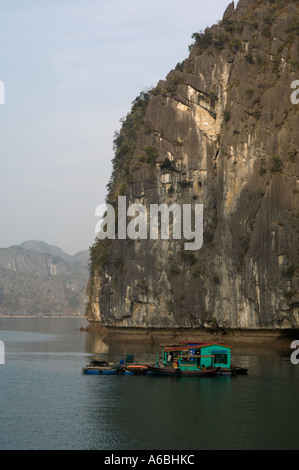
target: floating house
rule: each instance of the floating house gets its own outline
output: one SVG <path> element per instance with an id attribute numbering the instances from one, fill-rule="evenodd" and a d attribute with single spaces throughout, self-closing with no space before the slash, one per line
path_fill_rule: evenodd
<path id="1" fill-rule="evenodd" d="M 169 345 L 162 345 L 162 354 L 160 363 L 157 359 L 156 365 L 148 368 L 155 373 L 165 375 L 179 374 L 184 375 L 213 375 L 216 373 L 231 373 L 231 347 L 220 343 L 204 342 L 180 342 L 179 344 Z"/>

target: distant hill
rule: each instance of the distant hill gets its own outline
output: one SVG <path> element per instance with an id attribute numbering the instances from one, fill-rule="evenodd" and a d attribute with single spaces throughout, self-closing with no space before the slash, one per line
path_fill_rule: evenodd
<path id="1" fill-rule="evenodd" d="M 89 254 L 88 250 L 80 252 L 73 256 L 65 253 L 60 248 L 36 241 L 30 241 L 7 248 L 0 249 L 0 315 L 65 315 L 84 314 L 87 300 L 86 289 L 89 273 L 88 268 Z"/>
<path id="2" fill-rule="evenodd" d="M 43 241 L 34 240 L 30 240 L 24 242 L 19 245 L 22 248 L 35 251 L 40 253 L 60 256 L 63 259 L 68 262 L 80 264 L 83 266 L 88 266 L 90 253 L 89 254 L 89 250 L 81 251 L 74 255 L 67 254 L 60 248 L 54 245 L 50 245 Z"/>

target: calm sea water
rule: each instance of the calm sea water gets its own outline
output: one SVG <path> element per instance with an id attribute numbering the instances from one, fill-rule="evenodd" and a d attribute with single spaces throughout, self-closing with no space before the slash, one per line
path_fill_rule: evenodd
<path id="1" fill-rule="evenodd" d="M 80 326 L 86 326 L 85 319 L 65 318 L 15 319 L 0 319 L 0 339 L 5 343 L 5 364 L 0 366 L 0 449 L 17 450 L 23 449 L 118 450 L 147 450 L 298 449 L 299 387 L 299 366 L 294 366 L 290 361 L 291 350 L 269 350 L 262 348 L 233 349 L 234 364 L 249 367 L 249 375 L 233 377 L 187 378 L 143 376 L 86 376 L 81 373 L 82 367 L 94 358 L 119 360 L 123 358 L 124 344 L 119 343 L 107 344 L 94 334 L 79 331 Z M 135 359 L 154 362 L 157 345 L 135 345 L 126 343 L 126 352 L 134 355 Z"/>

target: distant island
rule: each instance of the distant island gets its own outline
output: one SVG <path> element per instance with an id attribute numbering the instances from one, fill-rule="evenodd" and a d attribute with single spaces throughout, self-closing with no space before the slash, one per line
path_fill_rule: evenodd
<path id="1" fill-rule="evenodd" d="M 59 247 L 50 245 L 43 241 L 31 240 L 18 245 L 0 249 L 0 316 L 63 316 L 84 315 L 87 301 L 86 288 L 89 275 L 89 250 L 79 252 L 74 255 L 67 254 Z"/>

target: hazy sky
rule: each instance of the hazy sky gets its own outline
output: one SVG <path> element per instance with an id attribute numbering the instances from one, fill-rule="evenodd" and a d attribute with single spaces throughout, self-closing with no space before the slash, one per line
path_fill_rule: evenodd
<path id="1" fill-rule="evenodd" d="M 0 247 L 6 247 L 31 239 L 42 240 L 60 247 L 70 254 L 87 249 L 95 240 L 95 208 L 105 200 L 107 184 L 111 175 L 112 144 L 114 132 L 120 129 L 120 119 L 130 111 L 132 102 L 142 90 L 153 87 L 179 62 L 188 57 L 188 45 L 192 43 L 191 34 L 219 21 L 231 0 L 126 0 L 10 0 L 0 5 L 0 80 L 5 84 L 5 104 L 0 104 L 0 153 L 1 159 L 0 190 L 1 218 Z"/>

